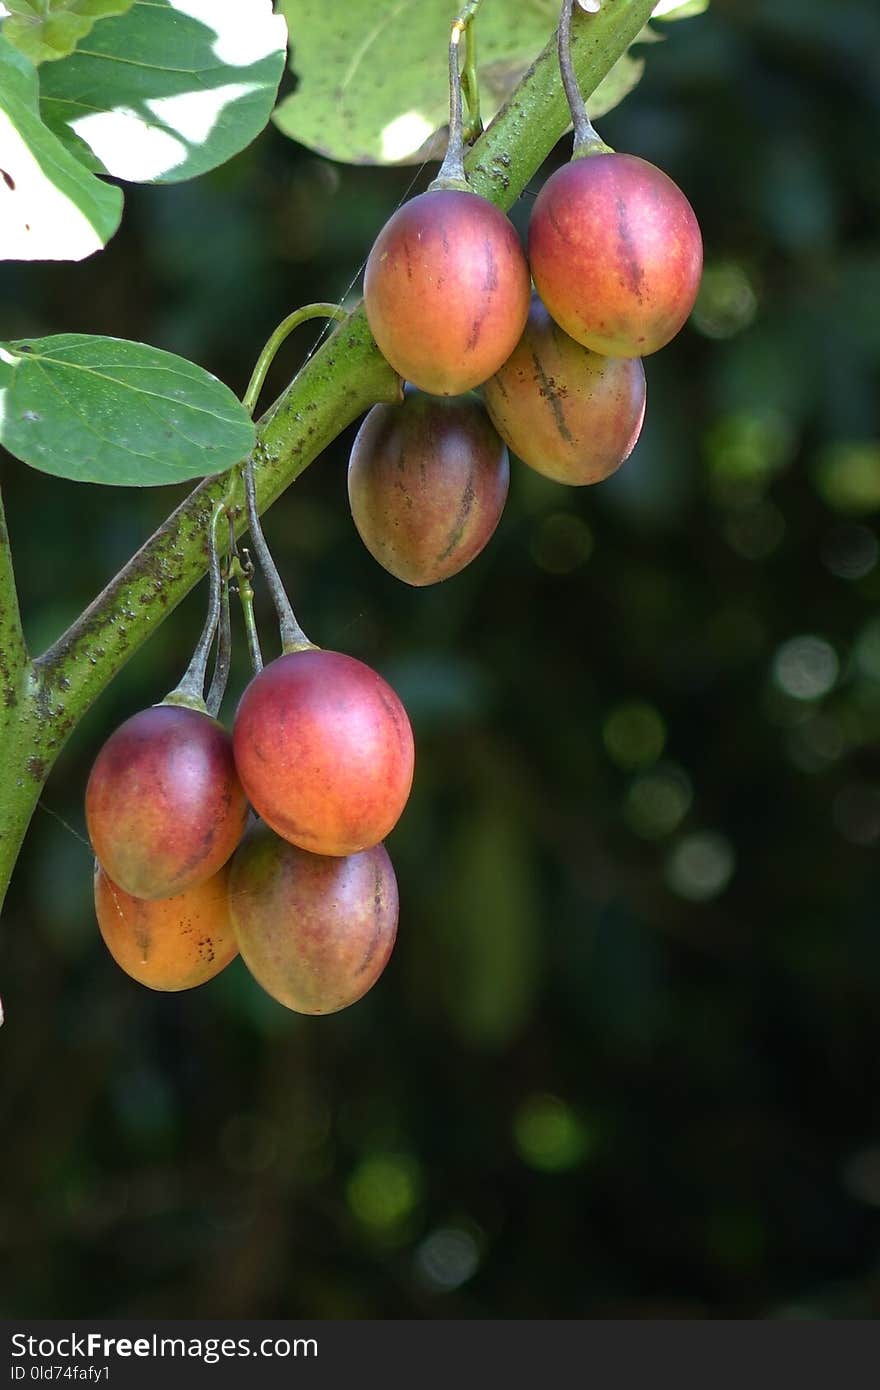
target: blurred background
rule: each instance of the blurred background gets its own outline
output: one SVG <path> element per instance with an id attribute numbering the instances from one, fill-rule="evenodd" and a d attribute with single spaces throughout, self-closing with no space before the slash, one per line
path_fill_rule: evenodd
<path id="1" fill-rule="evenodd" d="M 377 666 L 402 694 L 417 734 L 413 799 L 389 842 L 403 903 L 398 944 L 386 974 L 362 1002 L 332 1018 L 298 1018 L 265 996 L 239 963 L 192 994 L 157 996 L 131 982 L 108 957 L 94 923 L 81 799 L 91 763 L 111 728 L 176 684 L 203 619 L 201 585 L 116 680 L 68 743 L 37 810 L 2 919 L 0 977 L 7 1018 L 0 1040 L 0 1313 L 9 1316 L 605 1317 L 866 1317 L 880 1309 L 880 542 L 880 180 L 877 161 L 880 20 L 874 0 L 715 0 L 708 15 L 669 28 L 635 94 L 600 123 L 606 140 L 662 165 L 690 195 L 705 233 L 706 279 L 691 324 L 648 367 L 648 419 L 636 453 L 608 483 L 569 491 L 515 465 L 508 509 L 490 546 L 463 574 L 429 591 L 409 590 L 378 568 L 359 542 L 346 506 L 347 431 L 267 515 L 266 530 L 307 631 Z M 263 341 L 292 306 L 354 294 L 370 242 L 410 185 L 414 171 L 333 166 L 272 130 L 216 174 L 172 188 L 129 187 L 122 229 L 103 254 L 79 265 L 0 266 L 3 337 L 81 330 L 138 338 L 196 359 L 241 393 Z M 0 467 L 28 637 L 36 650 L 54 639 L 186 491 L 122 492 L 47 479 L 4 456 Z M 277 394 L 317 336 L 310 324 L 277 361 L 263 401 Z M 248 676 L 240 627 L 227 716 Z M 523 231 L 539 177 L 512 214 Z"/>

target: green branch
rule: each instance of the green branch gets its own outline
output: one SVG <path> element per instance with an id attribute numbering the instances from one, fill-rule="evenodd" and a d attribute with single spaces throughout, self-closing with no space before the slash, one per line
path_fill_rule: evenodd
<path id="1" fill-rule="evenodd" d="M 36 685 L 22 629 L 10 544 L 2 499 L 0 495 L 0 766 L 0 902 L 18 855 L 22 839 L 48 770 L 39 761 L 34 742 L 39 735 L 39 712 L 34 698 Z"/>
<path id="2" fill-rule="evenodd" d="M 208 569 L 212 510 L 235 482 L 236 529 L 245 530 L 244 494 L 237 469 L 198 486 L 59 640 L 30 667 L 26 661 L 8 552 L 0 551 L 0 622 L 11 624 L 0 638 L 19 674 L 23 696 L 12 721 L 0 726 L 0 752 L 5 752 L 5 792 L 0 798 L 0 901 L 40 789 L 65 739 L 104 688 Z M 337 328 L 260 422 L 255 462 L 257 507 L 263 512 L 341 431 L 375 402 L 399 400 L 400 381 L 373 344 L 361 306 Z M 554 37 L 467 157 L 466 164 L 474 189 L 505 209 L 516 200 L 569 125 L 569 114 L 560 80 Z M 572 28 L 573 64 L 581 89 L 592 92 L 647 21 L 656 0 L 607 0 L 597 15 L 576 14 Z"/>
<path id="3" fill-rule="evenodd" d="M 14 701 L 21 682 L 22 673 L 28 665 L 29 659 L 22 628 L 10 543 L 2 498 L 0 493 L 0 698 L 7 709 Z"/>

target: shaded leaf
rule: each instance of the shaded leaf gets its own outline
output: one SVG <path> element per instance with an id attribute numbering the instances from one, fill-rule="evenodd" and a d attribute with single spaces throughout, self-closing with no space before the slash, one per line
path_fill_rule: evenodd
<path id="1" fill-rule="evenodd" d="M 196 364 L 145 344 L 111 338 L 66 334 L 42 339 L 0 344 L 0 442 L 19 459 L 43 472 L 79 481 L 140 486 L 174 483 L 218 472 L 244 458 L 254 445 L 254 426 L 241 404 L 227 387 Z"/>
<path id="2" fill-rule="evenodd" d="M 133 0 L 45 0 L 3 0 L 0 13 L 5 9 L 9 16 L 3 26 L 3 36 L 35 64 L 57 60 L 68 55 L 89 32 L 98 20 L 123 13 L 132 6 Z"/>
<path id="3" fill-rule="evenodd" d="M 38 80 L 35 67 L 0 34 L 0 259 L 40 260 L 80 260 L 101 249 L 118 228 L 122 210 L 122 193 L 91 175 L 42 122 L 38 106 Z"/>
<path id="4" fill-rule="evenodd" d="M 645 59 L 635 58 L 628 52 L 622 54 L 593 92 L 586 104 L 590 117 L 595 119 L 607 113 L 619 104 L 635 87 L 641 79 L 645 66 Z"/>
<path id="5" fill-rule="evenodd" d="M 252 0 L 245 6 L 238 0 L 136 0 L 128 12 L 98 25 L 85 46 L 43 71 L 41 97 L 43 116 L 49 126 L 78 152 L 87 165 L 132 182 L 175 182 L 196 177 L 228 160 L 250 143 L 268 122 L 285 63 L 286 21 L 272 12 L 271 0 Z"/>

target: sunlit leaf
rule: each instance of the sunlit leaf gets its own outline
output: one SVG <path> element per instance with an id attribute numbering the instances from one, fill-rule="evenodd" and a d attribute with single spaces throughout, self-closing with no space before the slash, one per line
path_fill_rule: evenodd
<path id="1" fill-rule="evenodd" d="M 62 62 L 44 68 L 41 93 L 42 112 L 49 127 L 75 148 L 89 166 L 133 182 L 174 182 L 193 178 L 228 160 L 250 143 L 268 122 L 283 70 L 287 33 L 284 19 L 272 12 L 271 0 L 136 0 L 129 11 L 96 27 L 88 42 Z"/>
<path id="2" fill-rule="evenodd" d="M 67 334 L 41 339 L 0 344 L 0 441 L 10 453 L 40 471 L 79 481 L 138 486 L 172 483 L 218 472 L 245 457 L 254 444 L 254 427 L 244 408 L 229 389 L 205 370 L 175 355 L 143 344 L 112 338 Z"/>
<path id="3" fill-rule="evenodd" d="M 651 16 L 653 20 L 670 21 L 694 17 L 707 11 L 710 0 L 659 0 Z"/>
<path id="4" fill-rule="evenodd" d="M 35 67 L 0 34 L 0 259 L 78 261 L 101 249 L 119 226 L 122 208 L 122 193 L 89 174 L 40 119 L 38 104 L 38 79 Z"/>

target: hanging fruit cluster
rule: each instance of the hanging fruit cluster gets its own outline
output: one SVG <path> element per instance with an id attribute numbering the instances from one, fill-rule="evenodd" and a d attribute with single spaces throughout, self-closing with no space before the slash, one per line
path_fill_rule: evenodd
<path id="1" fill-rule="evenodd" d="M 283 654 L 264 668 L 253 628 L 252 593 L 236 551 L 255 673 L 239 704 L 231 736 L 216 719 L 228 670 L 228 589 L 213 545 L 210 611 L 192 661 L 179 686 L 158 705 L 131 717 L 108 739 L 96 758 L 86 790 L 86 822 L 96 858 L 95 901 L 99 927 L 112 956 L 131 977 L 157 990 L 181 990 L 203 983 L 217 974 L 239 953 L 258 982 L 281 1003 L 302 1013 L 334 1013 L 360 998 L 382 973 L 396 938 L 398 903 L 394 871 L 382 841 L 404 809 L 413 777 L 414 745 L 408 717 L 396 693 L 374 670 L 350 656 L 313 647 L 297 624 L 261 531 L 250 462 L 244 472 L 251 537 L 279 614 Z M 219 628 L 217 669 L 206 699 L 204 693 L 208 655 Z M 256 814 L 248 827 L 248 802 Z"/>
<path id="2" fill-rule="evenodd" d="M 663 172 L 640 158 L 610 151 L 592 128 L 574 77 L 570 52 L 571 0 L 564 0 L 559 30 L 560 67 L 576 133 L 572 161 L 549 178 L 536 199 L 528 232 L 528 262 L 511 223 L 495 206 L 472 191 L 465 176 L 459 48 L 470 20 L 456 21 L 450 45 L 450 133 L 447 157 L 429 190 L 399 208 L 380 233 L 366 262 L 364 303 L 376 345 L 407 385 L 400 405 L 375 405 L 362 424 L 350 456 L 348 487 L 353 520 L 370 553 L 393 575 L 414 586 L 433 584 L 459 572 L 484 548 L 500 520 L 508 489 L 508 447 L 531 468 L 563 484 L 588 485 L 608 477 L 630 455 L 646 413 L 643 357 L 663 347 L 680 330 L 694 304 L 702 267 L 700 227 L 686 197 Z M 187 676 L 162 704 L 136 715 L 112 735 L 96 759 L 86 794 L 87 823 L 96 858 L 95 900 L 99 925 L 113 957 L 134 978 L 157 989 L 184 989 L 215 976 L 238 952 L 262 987 L 288 1007 L 304 1013 L 331 1013 L 361 998 L 382 972 L 395 942 L 398 902 L 394 872 L 383 842 L 403 811 L 413 776 L 413 738 L 406 712 L 391 686 L 359 660 L 315 647 L 299 629 L 260 530 L 250 463 L 244 472 L 252 541 L 279 614 L 283 654 L 264 669 L 249 614 L 254 675 L 239 704 L 231 737 L 216 720 L 228 663 L 228 604 L 215 551 L 210 613 Z M 217 677 L 203 700 L 208 652 L 219 624 Z"/>
<path id="3" fill-rule="evenodd" d="M 564 0 L 559 29 L 559 62 L 576 132 L 572 161 L 549 178 L 536 199 L 529 224 L 527 260 L 509 220 L 470 188 L 464 171 L 457 29 L 450 47 L 450 135 L 447 156 L 431 189 L 402 206 L 379 233 L 366 264 L 364 304 L 370 328 L 381 351 L 409 386 L 403 406 L 375 406 L 354 442 L 349 471 L 349 498 L 355 525 L 370 552 L 391 573 L 413 585 L 429 584 L 458 572 L 485 546 L 500 518 L 507 487 L 506 447 L 537 472 L 568 485 L 592 484 L 610 476 L 631 453 L 642 427 L 647 392 L 642 358 L 664 346 L 681 329 L 694 303 L 703 267 L 699 223 L 683 193 L 665 173 L 643 159 L 609 150 L 590 124 L 572 69 L 570 47 L 572 0 Z"/>

